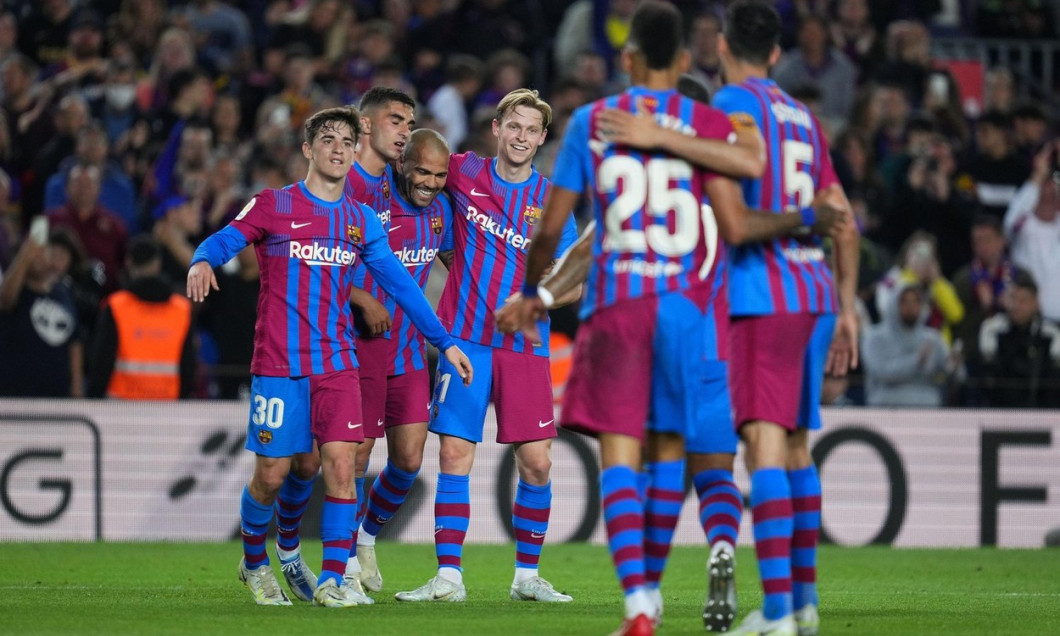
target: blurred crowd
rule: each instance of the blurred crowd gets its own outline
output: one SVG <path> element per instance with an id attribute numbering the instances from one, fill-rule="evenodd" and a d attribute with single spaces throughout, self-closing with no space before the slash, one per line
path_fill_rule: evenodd
<path id="1" fill-rule="evenodd" d="M 574 108 L 626 85 L 616 62 L 636 0 L 20 0 L 0 4 L 0 395 L 114 396 L 114 348 L 123 339 L 106 318 L 115 291 L 137 290 L 163 302 L 181 291 L 196 243 L 231 220 L 254 192 L 305 178 L 299 129 L 306 116 L 324 107 L 354 102 L 375 84 L 401 88 L 418 100 L 417 126 L 439 129 L 454 149 L 492 155 L 491 121 L 498 98 L 517 87 L 536 87 L 554 107 L 555 120 L 536 165 L 546 176 L 566 122 Z M 863 324 L 861 376 L 828 382 L 829 402 L 875 405 L 1060 406 L 1060 146 L 1055 139 L 1056 89 L 1003 65 L 981 68 L 982 94 L 971 99 L 948 66 L 932 57 L 932 41 L 956 37 L 1050 43 L 1060 31 L 1060 2 L 1045 0 L 905 0 L 776 0 L 788 28 L 774 77 L 781 86 L 810 105 L 830 133 L 834 161 L 863 233 L 859 285 Z M 247 389 L 258 275 L 254 255 L 246 251 L 219 272 L 220 286 L 186 328 L 178 394 L 182 397 L 240 397 Z M 687 17 L 693 75 L 714 89 L 723 81 L 717 47 L 724 1 L 674 0 Z M 1052 49 L 1043 45 L 1033 64 L 1052 65 Z"/>

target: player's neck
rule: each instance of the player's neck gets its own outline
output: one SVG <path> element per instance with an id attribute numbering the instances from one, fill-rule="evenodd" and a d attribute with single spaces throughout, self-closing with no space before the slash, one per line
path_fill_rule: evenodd
<path id="1" fill-rule="evenodd" d="M 669 68 L 656 70 L 646 69 L 642 76 L 633 79 L 633 83 L 647 89 L 656 91 L 671 90 L 676 88 L 681 73 L 675 69 Z"/>
<path id="2" fill-rule="evenodd" d="M 495 165 L 495 169 L 499 177 L 505 181 L 511 183 L 520 183 L 525 181 L 531 177 L 533 172 L 532 158 L 522 165 L 513 165 L 504 160 L 501 156 L 498 156 Z"/>
<path id="3" fill-rule="evenodd" d="M 747 62 L 736 60 L 725 66 L 724 72 L 727 84 L 740 84 L 752 78 L 765 79 L 769 78 L 768 68 L 747 63 Z"/>
<path id="4" fill-rule="evenodd" d="M 369 146 L 365 146 L 359 154 L 357 158 L 357 164 L 366 172 L 370 175 L 376 177 L 380 177 L 384 174 L 387 163 L 386 159 L 377 153 Z"/>
<path id="5" fill-rule="evenodd" d="M 311 171 L 304 181 L 305 186 L 309 193 L 323 201 L 332 202 L 336 202 L 341 200 L 345 183 L 345 178 L 337 180 L 328 179 L 322 175 Z"/>

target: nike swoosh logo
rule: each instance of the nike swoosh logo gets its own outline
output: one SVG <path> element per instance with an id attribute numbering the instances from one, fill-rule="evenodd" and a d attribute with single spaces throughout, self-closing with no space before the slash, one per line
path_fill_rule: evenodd
<path id="1" fill-rule="evenodd" d="M 360 427 L 362 423 L 354 424 L 351 422 L 349 420 L 347 425 L 349 429 L 355 429 Z"/>
<path id="2" fill-rule="evenodd" d="M 294 229 L 299 229 L 303 227 L 305 227 L 312 224 L 312 222 L 298 223 L 292 222 L 291 224 L 291 228 Z"/>
<path id="3" fill-rule="evenodd" d="M 378 419 L 377 422 L 377 426 L 382 427 L 384 424 L 384 420 L 382 419 Z"/>
<path id="4" fill-rule="evenodd" d="M 545 537 L 545 533 L 541 533 L 531 532 L 530 536 L 533 538 L 537 539 L 541 539 Z"/>
<path id="5" fill-rule="evenodd" d="M 490 196 L 489 193 L 485 193 L 479 192 L 474 188 L 472 188 L 470 193 L 472 197 L 473 196 L 482 197 L 486 197 Z"/>
<path id="6" fill-rule="evenodd" d="M 546 422 L 543 422 L 539 421 L 538 424 L 539 428 L 543 428 L 548 426 L 554 422 L 554 419 Z"/>
<path id="7" fill-rule="evenodd" d="M 393 226 L 387 231 L 392 232 L 402 227 L 403 226 L 397 225 L 399 226 Z"/>

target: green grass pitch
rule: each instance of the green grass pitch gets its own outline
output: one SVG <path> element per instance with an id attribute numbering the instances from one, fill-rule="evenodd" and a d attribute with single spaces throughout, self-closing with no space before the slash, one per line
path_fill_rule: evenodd
<path id="1" fill-rule="evenodd" d="M 200 634 L 241 636 L 284 635 L 511 636 L 537 634 L 604 635 L 616 628 L 621 616 L 620 594 L 605 547 L 580 544 L 546 545 L 541 573 L 576 599 L 570 605 L 543 605 L 508 601 L 513 554 L 512 545 L 467 545 L 464 560 L 467 604 L 401 604 L 393 599 L 393 592 L 422 585 L 434 572 L 433 546 L 379 543 L 378 553 L 385 584 L 374 606 L 335 611 L 299 603 L 292 607 L 257 607 L 235 576 L 240 547 L 236 542 L 216 544 L 152 543 L 124 544 L 60 543 L 0 543 L 0 634 Z M 991 549 L 919 550 L 825 546 L 820 552 L 821 635 L 1060 634 L 1060 549 L 1008 550 Z M 660 636 L 703 633 L 700 615 L 705 585 L 703 548 L 675 547 L 664 582 L 665 612 Z M 753 552 L 742 547 L 737 555 L 740 616 L 761 604 Z M 305 546 L 308 562 L 319 565 L 319 544 Z"/>

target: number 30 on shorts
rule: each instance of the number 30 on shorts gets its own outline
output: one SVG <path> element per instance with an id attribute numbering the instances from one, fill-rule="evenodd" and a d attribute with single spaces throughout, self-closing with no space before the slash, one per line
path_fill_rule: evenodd
<path id="1" fill-rule="evenodd" d="M 270 428 L 275 429 L 281 427 L 283 423 L 284 409 L 284 403 L 282 399 L 274 397 L 267 398 L 261 395 L 255 395 L 253 399 L 254 403 L 254 409 L 252 413 L 252 422 L 259 426 L 264 425 Z"/>

